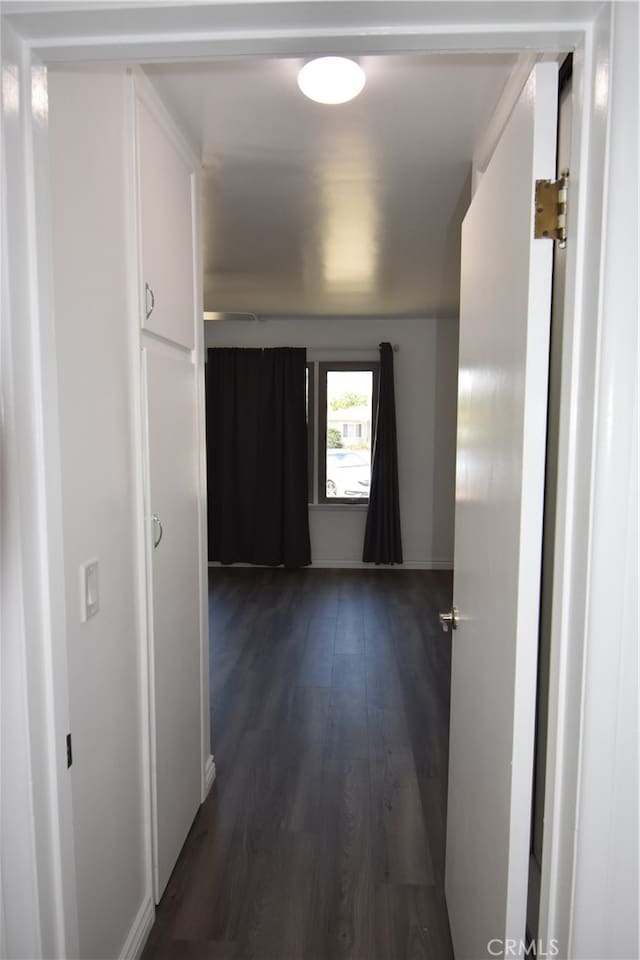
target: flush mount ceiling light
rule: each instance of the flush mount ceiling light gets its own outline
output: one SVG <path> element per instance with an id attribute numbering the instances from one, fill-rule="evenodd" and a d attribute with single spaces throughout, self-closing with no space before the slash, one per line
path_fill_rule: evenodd
<path id="1" fill-rule="evenodd" d="M 346 102 L 356 97 L 364 88 L 366 77 L 361 67 L 353 60 L 341 57 L 323 57 L 307 62 L 300 70 L 298 76 L 298 86 L 303 94 L 314 101 L 325 104 L 338 104 Z"/>

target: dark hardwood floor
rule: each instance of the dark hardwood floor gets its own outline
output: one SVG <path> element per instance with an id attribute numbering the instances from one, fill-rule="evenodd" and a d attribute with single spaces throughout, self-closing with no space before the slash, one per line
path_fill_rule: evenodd
<path id="1" fill-rule="evenodd" d="M 443 892 L 450 659 L 450 639 L 438 626 L 437 611 L 451 607 L 451 575 L 443 572 L 213 569 L 210 574 L 212 740 L 218 779 L 196 819 L 162 901 L 143 960 L 250 960 L 448 960 L 453 957 Z"/>

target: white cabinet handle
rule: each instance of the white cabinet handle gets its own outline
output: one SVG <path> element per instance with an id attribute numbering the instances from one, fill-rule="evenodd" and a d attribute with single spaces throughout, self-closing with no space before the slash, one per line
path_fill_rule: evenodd
<path id="1" fill-rule="evenodd" d="M 148 319 L 153 311 L 155 306 L 155 299 L 153 291 L 151 287 L 145 282 L 145 301 L 146 319 Z M 149 303 L 149 297 L 151 302 Z"/>
<path id="2" fill-rule="evenodd" d="M 158 539 L 154 539 L 154 550 L 158 547 L 162 539 L 163 535 L 163 527 L 160 519 L 157 514 L 154 514 L 152 518 L 153 522 L 158 525 L 159 530 L 159 534 L 157 538 Z"/>

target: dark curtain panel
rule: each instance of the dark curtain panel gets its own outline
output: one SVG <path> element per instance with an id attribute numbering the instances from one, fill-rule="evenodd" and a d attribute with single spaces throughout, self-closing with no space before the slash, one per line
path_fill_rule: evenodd
<path id="1" fill-rule="evenodd" d="M 380 348 L 380 369 L 376 427 L 370 492 L 363 551 L 363 562 L 394 564 L 403 563 L 400 518 L 394 383 L 393 350 L 390 343 L 381 343 Z"/>
<path id="2" fill-rule="evenodd" d="M 307 440 L 305 391 L 306 379 L 306 349 L 236 349 L 216 348 L 208 350 L 206 381 L 209 559 L 224 563 L 245 562 L 262 565 L 296 567 L 311 563 L 308 518 Z"/>

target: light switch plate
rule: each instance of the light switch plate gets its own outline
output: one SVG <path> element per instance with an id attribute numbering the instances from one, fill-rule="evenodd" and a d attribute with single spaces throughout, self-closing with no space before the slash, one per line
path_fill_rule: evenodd
<path id="1" fill-rule="evenodd" d="M 94 559 L 82 565 L 80 569 L 81 613 L 81 619 L 84 623 L 97 614 L 99 606 L 98 560 Z"/>

